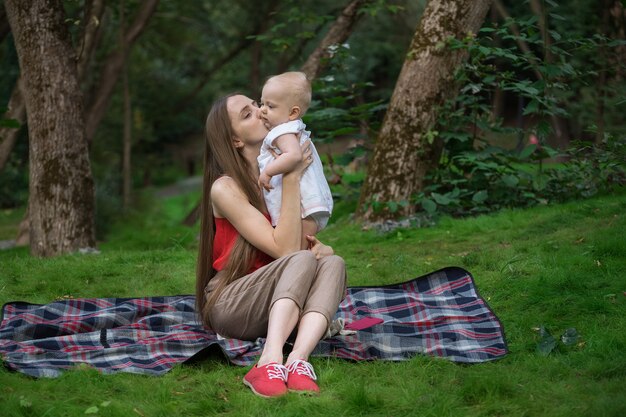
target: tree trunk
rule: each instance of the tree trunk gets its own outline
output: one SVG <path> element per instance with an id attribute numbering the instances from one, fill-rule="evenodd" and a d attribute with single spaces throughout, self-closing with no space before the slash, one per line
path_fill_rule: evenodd
<path id="1" fill-rule="evenodd" d="M 521 51 L 525 53 L 528 58 L 530 64 L 537 79 L 539 80 L 543 79 L 543 76 L 539 70 L 539 63 L 534 53 L 530 49 L 528 45 L 524 40 L 521 35 L 519 28 L 514 22 L 510 26 L 511 31 L 515 35 L 515 39 L 517 44 Z M 510 16 L 504 6 L 500 0 L 494 0 L 493 5 L 495 10 L 500 16 L 503 20 L 507 20 Z"/>
<path id="2" fill-rule="evenodd" d="M 98 37 L 102 27 L 101 22 L 105 7 L 105 0 L 94 0 L 85 5 L 84 27 L 82 41 L 78 53 L 78 62 L 77 66 L 78 70 L 78 78 L 81 83 L 84 80 L 86 71 L 93 54 Z"/>
<path id="3" fill-rule="evenodd" d="M 31 253 L 38 256 L 51 256 L 95 246 L 94 219 L 94 191 L 84 127 L 82 95 L 77 78 L 75 56 L 67 26 L 61 0 L 6 0 L 5 5 L 13 33 L 20 66 L 28 120 L 30 181 L 29 190 L 30 241 Z"/>
<path id="4" fill-rule="evenodd" d="M 255 94 L 260 93 L 261 85 L 261 71 L 262 49 L 263 46 L 261 42 L 255 41 L 251 49 L 250 79 L 250 90 Z"/>
<path id="5" fill-rule="evenodd" d="M 543 61 L 548 64 L 552 63 L 553 59 L 551 52 L 552 39 L 551 38 L 548 26 L 547 15 L 547 11 L 545 7 L 544 8 L 539 0 L 530 0 L 531 9 L 538 18 L 538 23 L 541 34 L 542 33 L 544 57 Z M 567 148 L 569 144 L 569 127 L 566 120 L 553 114 L 550 117 L 552 127 L 555 135 L 556 147 L 563 149 Z"/>
<path id="6" fill-rule="evenodd" d="M 89 144 L 93 140 L 97 127 L 104 116 L 109 102 L 115 86 L 120 76 L 132 45 L 140 36 L 157 7 L 159 0 L 145 0 L 141 3 L 141 7 L 132 25 L 129 27 L 124 36 L 124 42 L 126 47 L 114 52 L 107 58 L 103 72 L 99 83 L 99 87 L 94 96 L 94 101 L 89 107 L 86 117 L 86 136 Z"/>
<path id="7" fill-rule="evenodd" d="M 3 41 L 10 32 L 10 28 L 9 24 L 4 7 L 0 5 L 0 43 Z"/>
<path id="8" fill-rule="evenodd" d="M 613 27 L 611 38 L 622 40 L 622 41 L 626 40 L 626 8 L 620 0 L 614 0 L 613 4 L 610 9 L 610 13 Z M 622 81 L 625 76 L 624 71 L 624 65 L 619 64 L 626 62 L 626 44 L 622 44 L 614 47 L 613 61 L 612 63 L 615 68 L 615 76 L 613 81 L 619 82 Z"/>
<path id="9" fill-rule="evenodd" d="M 324 38 L 302 66 L 301 71 L 308 75 L 306 76 L 312 80 L 318 77 L 325 65 L 326 59 L 330 56 L 328 50 L 329 46 L 343 43 L 348 39 L 361 15 L 359 12 L 360 8 L 366 4 L 371 2 L 371 0 L 352 0 L 343 10 L 331 27 Z"/>
<path id="10" fill-rule="evenodd" d="M 123 204 L 124 209 L 128 210 L 130 206 L 131 194 L 131 158 L 132 136 L 132 115 L 131 98 L 128 77 L 128 65 L 126 61 L 123 70 L 123 77 L 122 81 L 123 87 L 123 100 L 124 122 L 123 137 L 122 168 L 123 184 L 122 188 Z M 125 22 L 124 17 L 125 0 L 122 0 L 120 4 L 120 49 L 126 48 L 124 41 Z"/>
<path id="11" fill-rule="evenodd" d="M 608 60 L 607 53 L 607 47 L 604 41 L 598 49 L 598 59 L 600 67 L 596 87 L 597 98 L 596 107 L 596 135 L 595 142 L 600 144 L 603 139 L 605 131 L 605 94 L 607 83 Z M 602 17 L 600 24 L 599 33 L 605 36 L 610 37 L 610 32 L 609 28 L 610 22 L 610 10 L 613 5 L 613 0 L 603 0 L 600 4 L 602 9 L 601 11 Z"/>
<path id="12" fill-rule="evenodd" d="M 462 38 L 479 30 L 491 5 L 491 0 L 430 0 L 425 9 L 411 44 L 397 82 L 377 140 L 360 200 L 358 212 L 360 219 L 371 222 L 411 214 L 415 208 L 409 202 L 414 194 L 422 189 L 426 172 L 437 163 L 433 159 L 436 152 L 431 131 L 436 121 L 436 109 L 447 99 L 451 98 L 457 93 L 453 78 L 455 69 L 466 59 L 466 52 L 439 46 L 451 37 Z M 406 203 L 394 212 L 394 204 Z"/>
<path id="13" fill-rule="evenodd" d="M 15 128 L 7 127 L 0 127 L 0 140 L 2 141 L 0 144 L 0 172 L 3 170 L 9 158 L 11 152 L 14 146 L 21 127 L 24 123 L 26 115 L 26 110 L 19 77 L 13 89 L 8 105 L 8 109 L 4 116 L 5 118 L 15 120 L 20 123 L 20 127 Z"/>
<path id="14" fill-rule="evenodd" d="M 538 18 L 538 24 L 540 31 L 542 35 L 544 50 L 544 61 L 549 63 L 552 62 L 552 57 L 550 49 L 552 42 L 552 40 L 548 30 L 547 14 L 547 10 L 543 7 L 540 0 L 530 0 L 531 8 L 533 12 Z"/>

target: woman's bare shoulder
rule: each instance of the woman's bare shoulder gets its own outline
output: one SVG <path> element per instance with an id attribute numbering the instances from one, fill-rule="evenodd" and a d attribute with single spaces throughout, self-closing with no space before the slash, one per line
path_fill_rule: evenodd
<path id="1" fill-rule="evenodd" d="M 247 198 L 245 196 L 238 183 L 233 178 L 225 176 L 222 176 L 212 183 L 210 194 L 215 216 L 222 217 L 221 213 L 227 209 L 227 206 L 234 204 L 241 204 L 241 202 L 247 202 Z"/>
<path id="2" fill-rule="evenodd" d="M 241 192 L 240 188 L 237 182 L 231 177 L 225 176 L 221 176 L 212 183 L 211 190 L 211 198 L 217 197 L 225 193 L 230 194 L 234 192 Z"/>

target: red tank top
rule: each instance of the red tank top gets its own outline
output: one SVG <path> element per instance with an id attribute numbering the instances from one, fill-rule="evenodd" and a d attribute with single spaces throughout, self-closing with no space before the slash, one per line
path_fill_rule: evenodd
<path id="1" fill-rule="evenodd" d="M 213 245 L 213 268 L 217 271 L 221 271 L 227 264 L 233 246 L 239 234 L 235 227 L 225 218 L 214 218 L 216 228 Z M 254 260 L 253 265 L 247 273 L 250 273 L 266 265 L 274 260 L 273 258 L 261 251 L 257 250 L 257 254 Z M 268 220 L 269 222 L 269 215 L 265 215 Z"/>

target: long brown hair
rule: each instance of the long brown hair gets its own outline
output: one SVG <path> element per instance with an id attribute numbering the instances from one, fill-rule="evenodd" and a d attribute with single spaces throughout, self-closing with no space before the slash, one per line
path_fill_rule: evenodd
<path id="1" fill-rule="evenodd" d="M 211 327 L 210 311 L 226 285 L 246 274 L 252 265 L 257 251 L 254 247 L 241 236 L 238 237 L 229 256 L 228 262 L 224 269 L 226 273 L 219 281 L 208 297 L 205 294 L 205 289 L 210 280 L 215 277 L 216 272 L 213 268 L 213 242 L 215 234 L 215 227 L 214 216 L 210 196 L 212 184 L 220 177 L 226 175 L 232 178 L 244 193 L 252 205 L 262 211 L 262 197 L 247 161 L 233 143 L 234 132 L 227 108 L 228 98 L 237 94 L 231 94 L 217 100 L 213 105 L 207 117 L 205 131 L 205 142 L 203 192 L 201 208 L 201 217 L 200 238 L 196 272 L 196 310 L 206 326 Z"/>

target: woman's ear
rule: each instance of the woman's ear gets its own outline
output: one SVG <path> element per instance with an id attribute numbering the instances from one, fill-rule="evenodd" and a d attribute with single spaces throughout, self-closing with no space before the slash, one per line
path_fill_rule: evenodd
<path id="1" fill-rule="evenodd" d="M 293 106 L 291 109 L 289 116 L 289 120 L 292 121 L 297 119 L 300 118 L 301 112 L 301 110 L 299 106 Z"/>
<path id="2" fill-rule="evenodd" d="M 243 148 L 244 147 L 244 143 L 237 137 L 235 136 L 234 135 L 232 139 L 234 147 L 237 149 Z"/>

